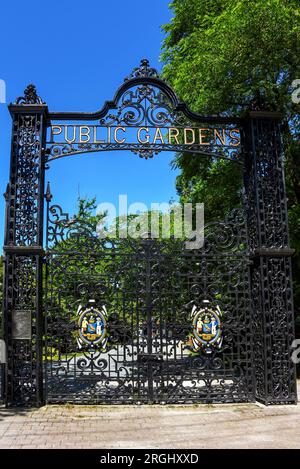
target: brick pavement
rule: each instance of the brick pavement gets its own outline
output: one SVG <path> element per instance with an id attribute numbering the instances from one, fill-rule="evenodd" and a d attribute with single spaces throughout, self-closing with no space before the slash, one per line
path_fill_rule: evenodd
<path id="1" fill-rule="evenodd" d="M 278 406 L 265 407 L 258 404 L 239 404 L 235 405 L 163 406 L 89 406 L 55 405 L 29 410 L 0 408 L 0 448 L 153 448 L 296 448 L 300 448 L 300 405 Z"/>

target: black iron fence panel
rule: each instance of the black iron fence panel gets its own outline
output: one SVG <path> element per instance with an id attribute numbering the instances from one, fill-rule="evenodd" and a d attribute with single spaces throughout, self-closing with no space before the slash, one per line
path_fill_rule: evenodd
<path id="1" fill-rule="evenodd" d="M 58 206 L 50 206 L 48 210 L 46 261 L 44 355 L 45 397 L 47 402 L 110 403 L 154 403 L 231 402 L 250 401 L 254 399 L 252 360 L 251 300 L 249 281 L 249 259 L 246 240 L 246 229 L 243 213 L 238 210 L 231 213 L 226 221 L 206 225 L 204 245 L 196 250 L 187 248 L 182 240 L 124 239 L 100 239 L 91 230 L 65 215 Z"/>

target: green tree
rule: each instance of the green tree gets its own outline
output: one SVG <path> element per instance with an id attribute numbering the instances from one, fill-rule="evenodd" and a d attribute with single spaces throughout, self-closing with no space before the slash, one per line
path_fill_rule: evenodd
<path id="1" fill-rule="evenodd" d="M 268 109 L 283 112 L 285 123 L 284 131 L 285 165 L 291 242 L 296 251 L 293 261 L 296 311 L 299 316 L 300 304 L 300 167 L 298 161 L 300 150 L 299 136 L 300 130 L 300 105 L 293 103 L 291 97 L 293 80 L 300 78 L 300 13 L 298 0 L 173 0 L 170 6 L 174 14 L 170 23 L 163 26 L 166 37 L 163 44 L 162 57 L 164 64 L 163 75 L 181 97 L 197 112 L 210 114 L 217 113 L 224 115 L 241 114 L 258 102 Z M 215 160 L 194 155 L 178 154 L 172 164 L 181 170 L 177 180 L 177 189 L 182 201 L 196 201 L 205 202 L 205 214 L 206 220 L 222 217 L 239 203 L 239 196 L 242 185 L 242 176 L 240 168 L 227 161 Z"/>

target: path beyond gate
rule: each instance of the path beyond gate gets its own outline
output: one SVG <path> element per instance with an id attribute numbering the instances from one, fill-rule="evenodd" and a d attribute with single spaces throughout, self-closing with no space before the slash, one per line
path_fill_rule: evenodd
<path id="1" fill-rule="evenodd" d="M 281 135 L 281 116 L 275 112 L 256 111 L 239 118 L 196 115 L 174 93 L 144 59 L 100 111 L 89 113 L 50 112 L 31 84 L 26 89 L 24 95 L 9 106 L 13 121 L 10 179 L 6 193 L 4 323 L 7 354 L 6 405 L 41 405 L 46 402 L 111 403 L 138 403 L 244 402 L 258 400 L 266 404 L 296 403 L 295 367 L 291 360 L 294 326 L 291 275 L 291 250 L 289 246 Z M 242 164 L 244 175 L 244 207 L 231 212 L 225 220 L 205 226 L 203 247 L 188 250 L 182 240 L 164 241 L 149 239 L 100 239 L 95 232 L 68 216 L 52 198 L 49 184 L 45 190 L 45 171 L 56 159 L 81 153 L 127 149 L 140 158 L 152 159 L 162 151 L 178 151 L 231 160 L 231 164 Z"/>

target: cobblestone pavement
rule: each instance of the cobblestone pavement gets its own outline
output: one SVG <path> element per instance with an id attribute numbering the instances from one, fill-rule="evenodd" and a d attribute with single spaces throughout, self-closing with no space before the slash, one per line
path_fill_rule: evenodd
<path id="1" fill-rule="evenodd" d="M 276 406 L 267 407 L 257 404 L 238 404 L 236 405 L 158 406 L 46 406 L 39 409 L 27 410 L 0 408 L 0 448 L 168 448 L 300 448 L 300 405 Z"/>

